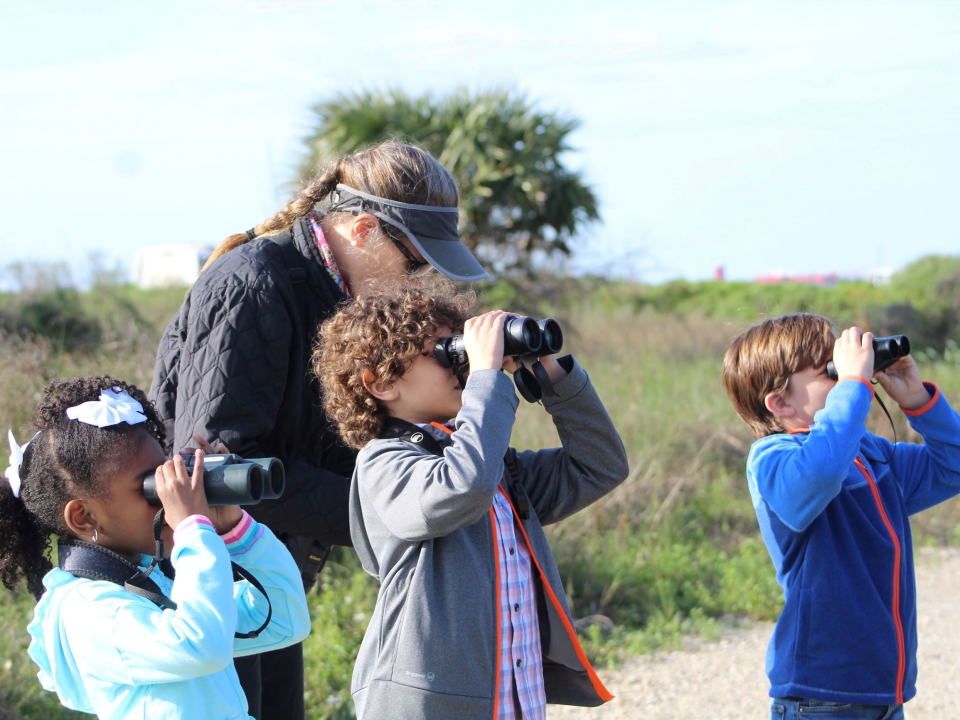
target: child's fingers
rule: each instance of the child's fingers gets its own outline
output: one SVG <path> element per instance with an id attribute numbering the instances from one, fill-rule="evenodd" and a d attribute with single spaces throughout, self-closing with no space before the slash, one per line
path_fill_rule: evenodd
<path id="1" fill-rule="evenodd" d="M 195 463 L 192 478 L 194 487 L 202 487 L 203 483 L 204 465 L 204 452 L 198 449 L 195 455 Z"/>
<path id="2" fill-rule="evenodd" d="M 876 371 L 873 376 L 888 395 L 890 394 L 893 381 L 893 378 L 884 371 Z"/>
<path id="3" fill-rule="evenodd" d="M 499 321 L 502 325 L 502 318 L 505 313 L 501 310 L 493 310 L 478 317 L 480 325 L 489 328 L 495 326 Z"/>
<path id="4" fill-rule="evenodd" d="M 504 321 L 505 312 L 499 310 L 495 310 L 470 319 L 465 324 L 464 334 L 470 333 L 476 335 L 480 335 L 494 332 L 501 328 Z"/>
<path id="5" fill-rule="evenodd" d="M 519 370 L 522 365 L 520 361 L 516 358 L 512 357 L 506 357 L 503 362 L 502 369 L 506 372 L 512 374 Z"/>
<path id="6" fill-rule="evenodd" d="M 192 473 L 188 472 L 184 458 L 178 454 L 158 468 L 156 473 L 157 493 L 165 511 L 168 524 L 175 529 L 183 519 L 192 515 L 208 515 L 209 509 L 203 489 L 203 469 L 202 452 L 198 450 L 196 455 L 197 461 Z"/>
<path id="7" fill-rule="evenodd" d="M 186 467 L 186 463 L 184 457 L 178 454 L 173 459 L 174 471 L 175 479 L 181 483 L 186 483 L 189 481 L 190 477 Z"/>
<path id="8" fill-rule="evenodd" d="M 868 331 L 862 334 L 860 342 L 861 346 L 865 349 L 872 348 L 872 344 L 874 339 L 874 334 Z"/>
<path id="9" fill-rule="evenodd" d="M 472 323 L 465 325 L 464 340 L 464 348 L 470 360 L 471 370 L 475 371 L 481 369 L 500 369 L 503 362 L 503 325 L 506 314 L 500 310 L 495 310 L 474 318 Z"/>
<path id="10" fill-rule="evenodd" d="M 174 460 L 169 460 L 157 467 L 155 474 L 155 484 L 157 493 L 162 503 L 165 496 L 168 496 L 173 490 L 177 473 Z"/>
<path id="11" fill-rule="evenodd" d="M 155 484 L 159 493 L 161 487 L 166 485 L 167 482 L 166 477 L 166 463 L 157 467 L 154 474 Z"/>

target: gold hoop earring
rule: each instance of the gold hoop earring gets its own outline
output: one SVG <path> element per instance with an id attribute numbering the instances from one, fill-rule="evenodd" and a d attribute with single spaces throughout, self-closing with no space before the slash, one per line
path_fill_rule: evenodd
<path id="1" fill-rule="evenodd" d="M 92 540 L 93 544 L 98 542 L 99 533 L 98 535 L 98 530 L 99 529 L 95 528 Z"/>

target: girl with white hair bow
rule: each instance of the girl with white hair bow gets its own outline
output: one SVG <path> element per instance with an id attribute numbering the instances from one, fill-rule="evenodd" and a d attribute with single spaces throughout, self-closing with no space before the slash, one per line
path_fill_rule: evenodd
<path id="1" fill-rule="evenodd" d="M 201 718 L 215 720 L 250 716 L 233 664 L 233 657 L 282 647 L 301 641 L 309 632 L 309 617 L 298 569 L 282 543 L 237 506 L 209 507 L 203 490 L 203 451 L 197 451 L 194 473 L 188 473 L 182 456 L 166 461 L 162 447 L 164 428 L 144 393 L 135 387 L 106 376 L 50 384 L 39 407 L 32 440 L 21 446 L 10 432 L 10 464 L 0 481 L 0 581 L 12 591 L 23 581 L 39 601 L 31 624 L 29 654 L 39 667 L 38 676 L 45 689 L 57 692 L 63 706 L 103 718 Z M 156 568 L 149 574 L 159 593 L 152 601 L 113 581 L 76 576 L 62 567 L 52 568 L 46 557 L 51 535 L 60 535 L 61 547 L 87 547 L 128 566 L 131 576 L 145 572 L 155 551 L 154 524 L 157 508 L 149 504 L 143 492 L 144 479 L 153 473 L 166 520 L 159 535 L 177 572 L 175 581 Z M 261 626 L 268 614 L 268 600 L 244 580 L 235 583 L 230 560 L 257 576 L 272 604 L 272 619 L 258 635 L 236 631 Z"/>

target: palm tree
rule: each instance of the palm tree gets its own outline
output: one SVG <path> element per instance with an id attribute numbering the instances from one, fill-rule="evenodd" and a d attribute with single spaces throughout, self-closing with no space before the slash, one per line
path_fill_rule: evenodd
<path id="1" fill-rule="evenodd" d="M 585 223 L 599 219 L 596 197 L 579 174 L 564 167 L 560 156 L 571 149 L 566 139 L 580 122 L 535 108 L 524 94 L 500 89 L 474 93 L 462 89 L 438 98 L 430 94 L 415 97 L 396 89 L 342 94 L 313 106 L 317 125 L 306 140 L 309 152 L 300 169 L 302 179 L 312 177 L 332 158 L 393 137 L 413 142 L 429 150 L 459 179 L 462 191 L 461 230 L 463 241 L 476 252 L 487 267 L 499 274 L 520 270 L 532 274 L 537 256 L 570 255 L 569 241 Z"/>

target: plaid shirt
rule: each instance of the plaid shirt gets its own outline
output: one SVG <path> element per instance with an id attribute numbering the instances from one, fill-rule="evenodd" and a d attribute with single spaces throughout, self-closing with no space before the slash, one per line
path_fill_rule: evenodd
<path id="1" fill-rule="evenodd" d="M 499 705 L 498 720 L 520 720 L 521 716 L 526 720 L 546 720 L 546 703 L 536 599 L 530 552 L 522 538 L 516 531 L 513 512 L 501 485 L 493 504 L 497 530 L 497 546 L 499 558 L 500 608 L 500 654 Z M 514 688 L 519 701 L 519 709 L 514 700 Z"/>

